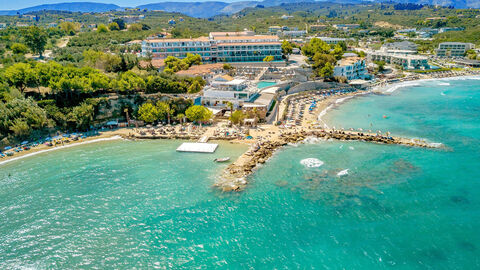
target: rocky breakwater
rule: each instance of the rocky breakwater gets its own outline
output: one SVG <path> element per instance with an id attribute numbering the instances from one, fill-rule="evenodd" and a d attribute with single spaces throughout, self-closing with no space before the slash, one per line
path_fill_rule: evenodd
<path id="1" fill-rule="evenodd" d="M 310 131 L 290 132 L 284 133 L 275 138 L 270 141 L 264 141 L 255 143 L 248 151 L 241 156 L 233 163 L 228 166 L 217 180 L 214 186 L 225 192 L 236 191 L 242 191 L 248 183 L 248 176 L 253 173 L 256 168 L 261 164 L 265 163 L 273 154 L 277 149 L 290 143 L 297 143 L 303 141 L 307 138 L 319 138 L 325 140 L 333 139 L 346 141 L 353 140 L 371 142 L 385 144 L 396 144 L 414 147 L 437 148 L 441 146 L 440 144 L 434 144 L 428 143 L 422 140 L 418 140 L 403 138 L 382 136 L 357 132 L 334 131 L 316 130 Z"/>
<path id="2" fill-rule="evenodd" d="M 265 163 L 273 154 L 277 149 L 290 143 L 296 143 L 305 139 L 309 135 L 305 132 L 301 132 L 299 133 L 292 133 L 281 135 L 277 138 L 271 141 L 257 142 L 245 153 L 241 156 L 233 163 L 226 168 L 215 184 L 215 186 L 225 192 L 234 191 L 240 191 L 244 189 L 248 183 L 247 177 L 261 164 Z"/>

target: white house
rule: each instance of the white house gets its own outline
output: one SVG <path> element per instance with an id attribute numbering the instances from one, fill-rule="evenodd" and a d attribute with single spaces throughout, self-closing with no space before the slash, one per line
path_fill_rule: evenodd
<path id="1" fill-rule="evenodd" d="M 243 104 L 250 101 L 254 99 L 258 93 L 258 89 L 253 88 L 248 86 L 246 80 L 237 78 L 235 79 L 228 75 L 219 75 L 214 78 L 209 86 L 205 87 L 203 93 L 202 100 L 202 104 L 206 106 L 213 107 L 226 107 L 229 101 L 237 108 L 243 106 Z"/>

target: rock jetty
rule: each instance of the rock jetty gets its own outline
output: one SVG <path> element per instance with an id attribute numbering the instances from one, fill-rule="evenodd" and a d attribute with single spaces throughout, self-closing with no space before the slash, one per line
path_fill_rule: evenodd
<path id="1" fill-rule="evenodd" d="M 384 144 L 396 144 L 414 147 L 433 148 L 437 148 L 441 145 L 435 144 L 430 144 L 425 141 L 421 140 L 392 137 L 388 137 L 377 135 L 358 132 L 334 131 L 319 130 L 317 131 L 311 131 L 289 132 L 281 134 L 276 139 L 269 141 L 257 142 L 245 153 L 241 156 L 233 163 L 229 165 L 218 179 L 214 186 L 225 192 L 236 191 L 242 191 L 248 183 L 247 177 L 261 164 L 265 163 L 273 154 L 280 147 L 290 144 L 301 142 L 308 138 L 317 138 L 325 140 L 331 139 L 338 140 L 349 141 L 353 140 L 370 142 Z"/>

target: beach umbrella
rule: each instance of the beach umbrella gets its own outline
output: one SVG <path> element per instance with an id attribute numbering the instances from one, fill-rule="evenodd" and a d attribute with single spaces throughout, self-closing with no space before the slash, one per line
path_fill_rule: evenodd
<path id="1" fill-rule="evenodd" d="M 21 142 L 21 145 L 24 145 L 29 143 L 29 141 L 25 141 Z"/>
<path id="2" fill-rule="evenodd" d="M 13 148 L 10 146 L 8 146 L 3 149 L 5 150 L 9 150 Z"/>

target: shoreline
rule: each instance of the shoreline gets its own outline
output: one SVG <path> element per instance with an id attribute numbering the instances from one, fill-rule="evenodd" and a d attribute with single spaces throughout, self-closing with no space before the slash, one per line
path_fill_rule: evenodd
<path id="1" fill-rule="evenodd" d="M 323 107 L 318 116 L 318 121 L 322 122 L 325 128 L 330 128 L 327 123 L 323 118 L 332 109 L 346 101 L 356 98 L 357 96 L 361 96 L 371 94 L 381 94 L 388 95 L 402 88 L 414 86 L 419 86 L 423 82 L 437 81 L 454 80 L 480 80 L 480 74 L 474 75 L 459 75 L 450 77 L 430 78 L 425 78 L 412 80 L 408 80 L 399 82 L 392 83 L 388 83 L 384 85 L 375 86 L 363 92 L 357 92 L 352 94 L 345 97 L 330 97 L 333 99 L 329 100 L 328 98 L 323 101 L 329 103 Z M 450 85 L 449 83 L 444 86 Z"/>
<path id="2" fill-rule="evenodd" d="M 50 147 L 43 145 L 39 148 L 27 150 L 17 153 L 13 156 L 7 157 L 1 160 L 0 161 L 0 166 L 4 165 L 11 162 L 20 160 L 26 158 L 53 151 L 72 147 L 76 146 L 89 144 L 98 142 L 107 141 L 118 140 L 124 138 L 119 134 L 114 133 L 116 132 L 112 132 L 112 134 L 102 134 L 98 136 L 94 137 L 87 138 L 81 141 L 73 142 L 60 146 L 52 146 Z"/>
<path id="3" fill-rule="evenodd" d="M 376 93 L 389 94 L 401 88 L 417 85 L 422 82 L 429 81 L 462 80 L 470 80 L 468 79 L 480 80 L 480 75 L 456 75 L 458 76 L 435 78 L 426 78 L 404 81 L 376 86 L 364 91 L 360 91 L 334 96 L 330 96 L 318 102 L 318 106 L 312 113 L 315 118 L 310 115 L 311 119 L 305 118 L 300 126 L 294 128 L 296 134 L 315 131 L 318 132 L 318 129 L 313 129 L 309 123 L 314 121 L 323 123 L 324 128 L 324 132 L 337 132 L 333 127 L 333 131 L 322 118 L 333 108 L 340 105 L 345 101 L 353 99 L 358 96 Z M 87 138 L 81 141 L 71 142 L 65 145 L 56 147 L 50 147 L 43 145 L 17 153 L 13 156 L 6 157 L 0 160 L 0 166 L 4 165 L 11 162 L 34 156 L 39 154 L 61 149 L 98 142 L 115 140 L 124 138 L 143 139 L 177 139 L 196 140 L 202 135 L 189 135 L 184 137 L 178 136 L 145 136 L 139 137 L 131 136 L 132 128 L 122 128 L 114 131 L 104 131 L 98 136 Z M 252 130 L 256 139 L 252 140 L 211 136 L 211 140 L 222 141 L 227 141 L 231 143 L 236 143 L 248 145 L 253 145 L 264 142 L 277 141 L 283 136 L 282 131 L 276 126 L 265 124 L 259 126 L 262 131 Z M 438 148 L 442 146 L 442 143 L 427 142 L 424 140 L 412 138 L 402 138 L 394 137 L 399 144 L 432 148 Z M 352 132 L 348 131 L 343 133 L 351 137 Z M 271 134 L 269 133 L 278 134 L 272 136 L 263 134 Z M 368 136 L 374 136 L 374 134 L 368 134 L 364 133 Z M 229 165 L 229 166 L 240 161 L 238 160 Z M 264 159 L 259 163 L 265 163 Z M 297 128 L 302 131 L 296 132 Z M 243 155 L 238 158 L 241 159 Z"/>
<path id="4" fill-rule="evenodd" d="M 480 80 L 480 74 L 475 75 L 470 74 L 466 75 L 457 75 L 449 77 L 441 77 L 437 78 L 433 77 L 427 78 L 423 78 L 411 80 L 399 81 L 401 82 L 388 83 L 385 85 L 380 85 L 372 87 L 371 90 L 374 93 L 389 94 L 394 92 L 401 88 L 412 86 L 417 86 L 419 83 L 433 81 L 456 80 Z"/>

